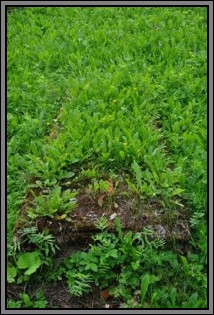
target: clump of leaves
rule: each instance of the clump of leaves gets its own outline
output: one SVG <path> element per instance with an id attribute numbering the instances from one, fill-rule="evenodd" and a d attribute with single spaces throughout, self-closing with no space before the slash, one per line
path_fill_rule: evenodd
<path id="1" fill-rule="evenodd" d="M 76 201 L 75 197 L 76 193 L 72 192 L 68 189 L 64 191 L 62 191 L 60 186 L 56 186 L 55 188 L 49 190 L 49 193 L 46 195 L 42 194 L 44 195 L 35 196 L 35 198 L 33 202 L 34 208 L 28 209 L 28 216 L 32 219 L 34 219 L 40 216 L 47 216 L 51 218 L 62 219 L 68 218 L 67 217 L 68 213 L 69 213 L 74 209 L 76 205 Z"/>
<path id="2" fill-rule="evenodd" d="M 15 301 L 16 300 L 8 300 L 7 304 L 7 308 L 46 308 L 48 303 L 44 296 L 44 294 L 40 289 L 35 295 L 34 297 L 29 296 L 29 294 L 25 293 L 20 293 L 19 296 L 19 300 Z"/>
<path id="3" fill-rule="evenodd" d="M 43 253 L 45 257 L 47 257 L 55 254 L 57 249 L 59 249 L 60 248 L 56 245 L 54 235 L 50 234 L 48 230 L 45 230 L 41 232 L 39 232 L 37 227 L 33 226 L 31 227 L 26 227 L 22 229 L 19 231 L 20 235 L 21 238 L 26 237 L 25 242 L 32 244 L 42 253 Z"/>
<path id="4" fill-rule="evenodd" d="M 8 262 L 7 273 L 7 279 L 8 283 L 14 283 L 15 281 L 18 283 L 29 280 L 30 276 L 36 272 L 38 268 L 42 265 L 43 262 L 41 258 L 40 252 L 36 250 L 31 252 L 21 253 L 17 255 L 17 259 L 16 263 L 12 265 Z"/>
<path id="5" fill-rule="evenodd" d="M 52 261 L 52 257 L 59 248 L 55 242 L 55 238 L 48 231 L 38 232 L 38 229 L 35 227 L 31 227 L 27 228 L 23 228 L 19 233 L 19 240 L 15 240 L 14 248 L 10 250 L 8 259 L 7 278 L 8 283 L 13 283 L 16 281 L 20 283 L 29 279 L 31 275 L 35 273 L 43 264 L 49 266 L 51 265 Z M 20 249 L 24 246 L 24 243 L 31 244 L 35 247 L 35 251 L 24 252 Z"/>
<path id="6" fill-rule="evenodd" d="M 110 285 L 115 281 L 119 284 L 112 291 L 116 296 L 118 293 L 118 287 L 126 287 L 125 293 L 130 294 L 133 289 L 140 285 L 140 279 L 139 275 L 142 270 L 143 262 L 143 258 L 146 258 L 146 243 L 142 233 L 134 233 L 130 232 L 123 234 L 122 230 L 122 226 L 119 219 L 115 219 L 115 223 L 117 228 L 117 235 L 116 235 L 107 231 L 107 221 L 103 218 L 98 222 L 97 227 L 101 229 L 100 233 L 93 237 L 94 244 L 90 246 L 90 250 L 87 252 L 78 252 L 71 256 L 65 263 L 66 269 L 65 273 L 69 287 L 72 287 L 74 279 L 77 279 L 78 275 L 81 275 L 89 276 L 91 283 L 92 281 L 101 288 L 104 288 Z M 155 242 L 156 249 L 163 246 L 164 242 L 159 240 L 148 243 L 153 247 Z M 79 281 L 85 277 L 81 276 Z M 120 297 L 123 292 L 120 291 Z M 83 293 L 84 289 L 81 285 Z"/>
<path id="7" fill-rule="evenodd" d="M 92 282 L 92 277 L 90 273 L 89 274 L 85 274 L 80 272 L 69 271 L 65 274 L 67 274 L 67 279 L 69 291 L 72 295 L 77 296 L 82 296 L 84 292 L 85 293 L 88 292 L 91 290 L 91 286 L 90 285 Z"/>
<path id="8" fill-rule="evenodd" d="M 116 217 L 115 222 L 117 233 L 111 233 L 108 229 L 108 221 L 103 217 L 97 224 L 101 232 L 93 237 L 93 244 L 90 244 L 90 249 L 86 252 L 77 252 L 65 260 L 62 267 L 55 271 L 55 279 L 61 279 L 65 276 L 70 291 L 72 295 L 80 296 L 91 290 L 92 284 L 106 290 L 110 295 L 121 299 L 124 303 L 124 307 L 138 308 L 153 307 L 184 307 L 192 304 L 188 302 L 190 292 L 196 292 L 198 284 L 202 285 L 202 289 L 205 290 L 205 279 L 202 275 L 201 270 L 197 268 L 197 277 L 191 269 L 195 266 L 189 257 L 189 263 L 183 255 L 180 260 L 177 254 L 171 251 L 164 249 L 164 241 L 161 239 L 152 239 L 148 237 L 148 231 L 134 233 L 130 231 L 124 234 L 120 220 Z M 206 305 L 205 298 L 196 294 L 191 297 L 192 300 L 197 299 L 197 305 Z M 184 293 L 183 290 L 183 279 L 189 276 L 194 280 L 195 286 L 190 279 Z M 177 285 L 178 289 L 168 289 L 172 281 Z"/>

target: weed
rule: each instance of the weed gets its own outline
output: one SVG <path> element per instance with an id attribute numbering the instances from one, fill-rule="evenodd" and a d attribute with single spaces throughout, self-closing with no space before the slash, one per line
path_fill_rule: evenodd
<path id="1" fill-rule="evenodd" d="M 77 194 L 73 192 L 72 192 L 68 189 L 62 192 L 60 186 L 55 186 L 53 189 L 48 191 L 48 195 L 43 195 L 35 196 L 35 198 L 33 204 L 35 207 L 35 209 L 28 209 L 28 215 L 31 219 L 35 219 L 39 216 L 48 216 L 52 218 L 54 217 L 56 218 L 61 217 L 66 218 L 69 213 L 75 208 L 76 204 L 76 199 L 73 197 Z"/>

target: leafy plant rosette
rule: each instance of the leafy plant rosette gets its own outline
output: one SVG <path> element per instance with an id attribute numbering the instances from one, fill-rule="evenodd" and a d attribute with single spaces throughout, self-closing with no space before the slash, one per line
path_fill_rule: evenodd
<path id="1" fill-rule="evenodd" d="M 47 216 L 51 218 L 53 218 L 57 220 L 62 220 L 64 219 L 69 220 L 68 214 L 74 209 L 76 205 L 76 201 L 75 196 L 76 196 L 76 192 L 72 192 L 68 189 L 64 191 L 63 192 L 60 186 L 57 186 L 52 189 L 48 189 L 46 194 L 42 194 L 38 196 L 35 196 L 33 203 L 32 201 L 33 207 L 33 208 L 28 209 L 28 214 L 29 218 L 34 219 L 40 216 Z"/>

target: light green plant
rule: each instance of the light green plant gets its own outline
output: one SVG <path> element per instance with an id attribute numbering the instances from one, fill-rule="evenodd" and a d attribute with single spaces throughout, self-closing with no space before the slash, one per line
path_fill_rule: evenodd
<path id="1" fill-rule="evenodd" d="M 90 274 L 86 274 L 78 272 L 76 273 L 72 271 L 68 271 L 70 272 L 67 272 L 67 280 L 69 291 L 72 295 L 77 296 L 82 296 L 82 294 L 90 291 L 91 290 L 91 286 L 90 285 L 92 281 L 92 278 Z"/>
<path id="2" fill-rule="evenodd" d="M 65 219 L 69 213 L 75 208 L 76 204 L 76 199 L 73 197 L 77 194 L 74 192 L 72 192 L 68 189 L 64 191 L 61 191 L 61 187 L 60 186 L 56 186 L 51 191 L 50 189 L 48 195 L 43 195 L 35 196 L 35 198 L 32 204 L 36 207 L 34 208 L 28 209 L 28 216 L 32 219 L 34 219 L 39 216 L 47 216 L 52 218 L 56 215 L 60 216 L 63 215 L 65 216 Z"/>

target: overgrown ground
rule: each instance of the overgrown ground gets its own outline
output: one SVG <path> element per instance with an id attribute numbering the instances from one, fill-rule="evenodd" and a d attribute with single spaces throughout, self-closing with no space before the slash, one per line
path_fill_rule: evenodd
<path id="1" fill-rule="evenodd" d="M 206 274 L 207 252 L 206 226 L 207 188 L 207 126 L 206 53 L 207 49 L 206 8 L 46 8 L 15 9 L 7 15 L 7 71 L 8 173 L 7 177 L 8 301 L 8 308 L 177 308 L 207 308 L 207 281 Z"/>

